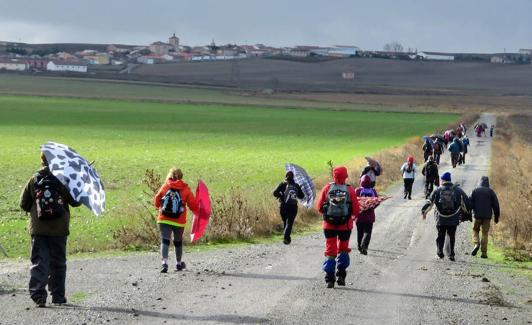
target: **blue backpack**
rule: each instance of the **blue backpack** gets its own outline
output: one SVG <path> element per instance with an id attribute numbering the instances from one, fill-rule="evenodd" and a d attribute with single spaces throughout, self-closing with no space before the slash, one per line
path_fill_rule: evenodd
<path id="1" fill-rule="evenodd" d="M 363 197 L 375 197 L 376 195 L 376 194 L 373 188 L 368 188 L 362 187 L 360 191 L 358 196 Z"/>
<path id="2" fill-rule="evenodd" d="M 184 211 L 184 208 L 182 200 L 178 190 L 170 188 L 161 199 L 162 205 L 161 212 L 165 217 L 174 218 L 178 218 L 180 214 Z"/>

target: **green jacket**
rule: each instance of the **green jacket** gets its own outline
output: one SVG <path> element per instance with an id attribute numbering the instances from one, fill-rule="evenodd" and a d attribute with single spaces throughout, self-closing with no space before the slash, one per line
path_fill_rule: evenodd
<path id="1" fill-rule="evenodd" d="M 30 235 L 47 236 L 69 236 L 69 224 L 70 218 L 69 205 L 75 207 L 81 205 L 81 203 L 75 202 L 70 194 L 68 189 L 64 186 L 59 190 L 67 202 L 64 215 L 58 218 L 50 220 L 41 220 L 37 218 L 37 208 L 35 194 L 35 185 L 37 177 L 52 173 L 45 167 L 40 170 L 31 178 L 30 178 L 21 194 L 20 201 L 20 207 L 25 211 L 30 213 L 30 216 L 28 230 Z"/>

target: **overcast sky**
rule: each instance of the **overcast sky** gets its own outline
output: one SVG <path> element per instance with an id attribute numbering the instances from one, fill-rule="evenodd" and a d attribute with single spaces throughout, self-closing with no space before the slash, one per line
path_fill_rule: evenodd
<path id="1" fill-rule="evenodd" d="M 382 49 L 384 44 L 391 41 L 398 41 L 406 48 L 424 50 L 458 52 L 489 52 L 516 51 L 520 48 L 532 48 L 532 0 L 397 0 L 151 0 L 147 1 L 129 0 L 97 0 L 85 1 L 63 0 L 20 0 L 16 1 L 0 0 L 0 40 L 34 43 L 66 42 L 89 43 L 147 44 L 159 40 L 166 41 L 169 35 L 174 32 L 181 38 L 181 43 L 189 45 L 203 45 L 215 40 L 217 44 L 233 43 L 246 44 L 262 43 L 277 46 L 304 45 L 330 45 L 341 44 L 356 45 L 366 49 Z"/>

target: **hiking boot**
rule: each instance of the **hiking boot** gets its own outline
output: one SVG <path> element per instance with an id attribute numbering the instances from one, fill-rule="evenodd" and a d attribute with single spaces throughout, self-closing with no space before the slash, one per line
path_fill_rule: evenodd
<path id="1" fill-rule="evenodd" d="M 367 255 L 367 249 L 363 248 L 362 247 L 361 254 L 366 255 Z"/>
<path id="2" fill-rule="evenodd" d="M 487 254 L 483 254 L 482 253 L 481 258 L 486 259 L 488 258 Z"/>
<path id="3" fill-rule="evenodd" d="M 166 264 L 162 264 L 160 273 L 167 273 L 168 271 L 168 265 Z"/>
<path id="4" fill-rule="evenodd" d="M 444 257 L 444 254 L 442 253 L 437 253 L 436 258 L 441 259 L 445 258 Z"/>
<path id="5" fill-rule="evenodd" d="M 327 283 L 326 281 L 327 287 L 328 288 L 334 288 L 335 284 L 335 282 L 333 281 L 328 281 Z"/>
<path id="6" fill-rule="evenodd" d="M 480 245 L 478 244 L 476 244 L 473 249 L 471 253 L 472 256 L 476 256 L 478 252 L 479 248 L 480 250 Z"/>
<path id="7" fill-rule="evenodd" d="M 340 275 L 337 279 L 337 284 L 340 286 L 344 286 L 346 285 L 345 278 L 346 277 L 342 277 Z"/>
<path id="8" fill-rule="evenodd" d="M 412 200 L 412 198 L 410 194 L 408 197 L 408 200 Z"/>
<path id="9" fill-rule="evenodd" d="M 283 238 L 283 242 L 285 245 L 289 245 L 291 243 L 291 239 L 287 238 L 285 238 L 284 240 Z"/>
<path id="10" fill-rule="evenodd" d="M 449 260 L 454 262 L 455 261 L 455 257 L 453 256 L 449 256 Z"/>
<path id="11" fill-rule="evenodd" d="M 185 262 L 181 261 L 182 262 L 177 262 L 176 265 L 176 271 L 181 271 L 186 268 L 186 266 Z"/>
<path id="12" fill-rule="evenodd" d="M 46 298 L 44 297 L 40 297 L 33 299 L 33 300 L 37 307 L 42 308 L 44 308 L 46 305 Z"/>
<path id="13" fill-rule="evenodd" d="M 67 303 L 67 299 L 63 296 L 61 297 L 52 297 L 52 304 L 60 305 L 65 304 Z"/>

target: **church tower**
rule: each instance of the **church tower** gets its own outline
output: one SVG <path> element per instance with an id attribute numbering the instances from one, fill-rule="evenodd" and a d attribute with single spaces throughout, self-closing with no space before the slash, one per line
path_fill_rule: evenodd
<path id="1" fill-rule="evenodd" d="M 173 50 L 177 50 L 179 46 L 179 39 L 180 38 L 176 37 L 175 32 L 172 37 L 169 38 L 169 44 L 175 49 Z"/>

